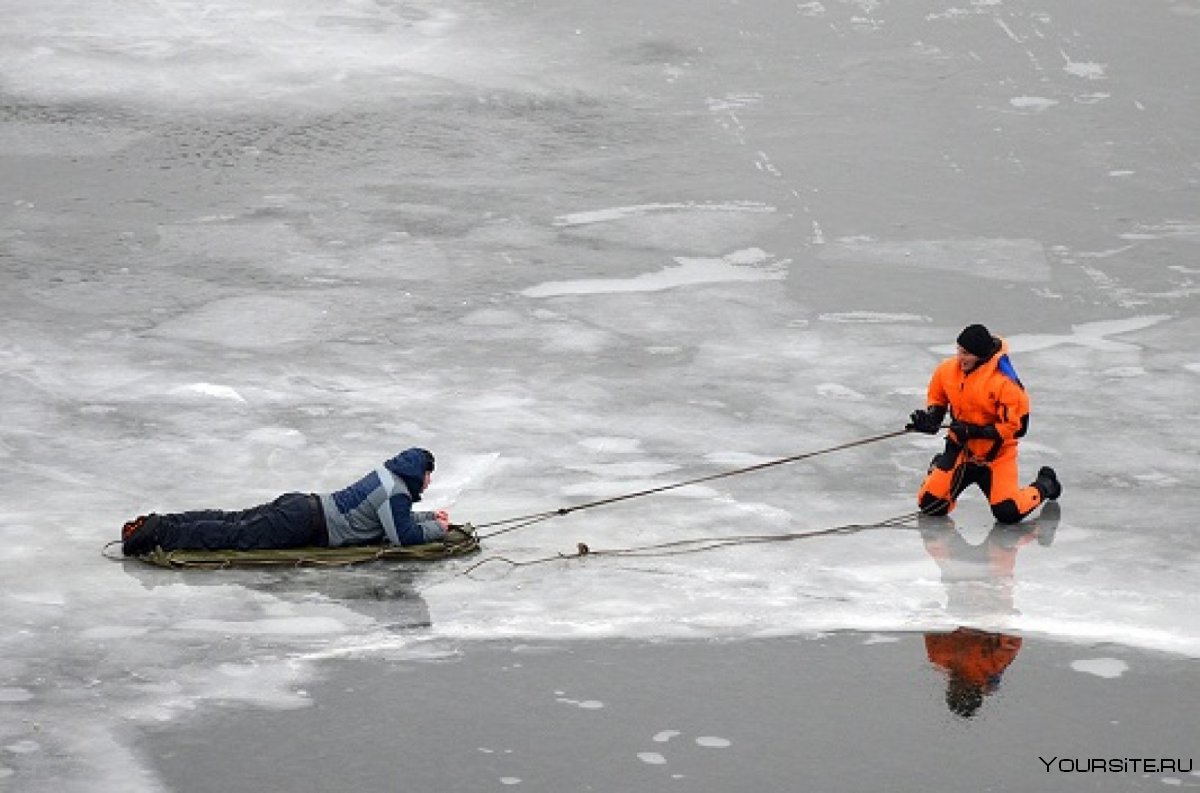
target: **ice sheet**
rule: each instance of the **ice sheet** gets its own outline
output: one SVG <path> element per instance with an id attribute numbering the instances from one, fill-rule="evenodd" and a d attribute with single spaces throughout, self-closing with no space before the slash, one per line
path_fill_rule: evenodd
<path id="1" fill-rule="evenodd" d="M 1200 657 L 1196 465 L 1200 458 L 1196 175 L 1199 96 L 1179 75 L 1196 74 L 1199 18 L 1189 4 L 1069 3 L 1050 12 L 1028 3 L 782 3 L 481 6 L 450 3 L 170 2 L 137 6 L 55 0 L 10 3 L 0 37 L 0 163 L 6 194 L 0 210 L 0 463 L 0 705 L 0 782 L 31 791 L 157 788 L 131 744 L 136 729 L 192 716 L 223 700 L 281 709 L 307 706 L 305 686 L 323 659 L 359 656 L 438 659 L 487 639 L 732 639 L 843 630 L 887 633 L 968 625 L 1078 643 L 1080 674 L 1121 674 L 1094 646 L 1105 642 Z M 1034 408 L 1021 471 L 1053 464 L 1065 484 L 1061 519 L 1029 522 L 1034 533 L 1004 540 L 976 491 L 936 533 L 964 554 L 947 570 L 914 525 L 658 556 L 605 553 L 688 540 L 783 536 L 905 515 L 937 441 L 912 435 L 572 514 L 485 539 L 483 557 L 409 570 L 175 573 L 104 559 L 97 551 L 142 511 L 251 506 L 285 491 L 341 488 L 401 448 L 420 443 L 438 454 L 437 476 L 426 502 L 481 525 L 824 449 L 900 428 L 962 325 L 980 321 L 1006 337 Z M 1007 571 L 979 561 L 998 543 L 1023 539 Z"/>

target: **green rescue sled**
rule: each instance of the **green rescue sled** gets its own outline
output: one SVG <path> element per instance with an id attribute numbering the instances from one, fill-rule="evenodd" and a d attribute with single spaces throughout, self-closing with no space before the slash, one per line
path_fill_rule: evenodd
<path id="1" fill-rule="evenodd" d="M 336 547 L 304 547 L 281 549 L 241 550 L 165 550 L 159 547 L 137 558 L 148 563 L 170 569 L 198 568 L 203 569 L 218 569 L 235 567 L 284 566 L 300 567 L 345 566 L 381 560 L 408 561 L 435 561 L 475 553 L 480 549 L 479 537 L 470 523 L 452 527 L 444 541 L 417 545 L 401 546 L 389 544 Z"/>

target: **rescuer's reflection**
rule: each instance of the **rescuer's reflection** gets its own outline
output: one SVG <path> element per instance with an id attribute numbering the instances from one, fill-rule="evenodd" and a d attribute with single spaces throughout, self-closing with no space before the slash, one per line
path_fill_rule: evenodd
<path id="1" fill-rule="evenodd" d="M 921 517 L 920 530 L 925 549 L 938 565 L 947 595 L 946 612 L 966 622 L 989 621 L 1014 613 L 1014 576 L 1016 559 L 1019 549 L 1036 540 L 1042 547 L 1051 545 L 1061 515 L 1058 502 L 1048 502 L 1036 519 L 1025 524 L 1011 525 L 997 523 L 982 543 L 974 545 L 967 542 L 950 519 Z M 963 718 L 972 718 L 988 696 L 996 690 L 1006 669 L 1013 663 L 1022 646 L 1022 637 L 963 626 L 949 632 L 926 632 L 925 643 L 929 660 L 946 674 L 946 705 L 952 713 Z"/>

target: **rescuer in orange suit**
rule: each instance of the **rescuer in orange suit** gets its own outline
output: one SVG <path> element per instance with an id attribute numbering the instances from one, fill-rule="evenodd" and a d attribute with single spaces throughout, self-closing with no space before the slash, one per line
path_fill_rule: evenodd
<path id="1" fill-rule="evenodd" d="M 923 513 L 937 516 L 946 515 L 954 509 L 958 497 L 970 484 L 976 484 L 986 494 L 995 520 L 1008 524 L 1019 522 L 1045 501 L 1058 499 L 1063 489 L 1053 468 L 1041 467 L 1034 482 L 1022 488 L 1018 480 L 1018 440 L 1027 433 L 1029 418 L 1029 398 L 1008 356 L 1007 342 L 992 335 L 984 325 L 974 324 L 965 328 L 957 338 L 957 354 L 940 362 L 929 381 L 926 408 L 912 412 L 907 430 L 937 435 L 948 410 L 951 418 L 944 451 L 934 457 L 918 494 L 918 504 Z"/>

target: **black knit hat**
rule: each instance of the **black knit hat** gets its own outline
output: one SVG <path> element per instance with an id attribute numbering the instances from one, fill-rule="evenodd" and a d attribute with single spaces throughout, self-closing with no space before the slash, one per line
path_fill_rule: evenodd
<path id="1" fill-rule="evenodd" d="M 432 472 L 435 468 L 435 462 L 434 455 L 426 449 L 419 449 L 422 453 L 424 464 L 424 470 L 427 472 Z"/>
<path id="2" fill-rule="evenodd" d="M 957 344 L 970 353 L 982 359 L 990 357 L 997 349 L 998 343 L 985 326 L 978 324 L 973 324 L 966 327 L 957 338 Z"/>

